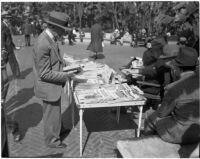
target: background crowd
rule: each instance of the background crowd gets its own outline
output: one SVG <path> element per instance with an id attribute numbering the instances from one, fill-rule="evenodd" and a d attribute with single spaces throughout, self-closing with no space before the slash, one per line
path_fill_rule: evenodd
<path id="1" fill-rule="evenodd" d="M 32 25 L 32 32 L 34 36 L 39 34 L 45 27 L 44 20 L 47 16 L 49 11 L 53 10 L 58 11 L 65 13 L 69 16 L 68 23 L 68 27 L 75 27 L 77 31 L 81 31 L 88 32 L 93 24 L 95 18 L 100 18 L 101 20 L 102 29 L 107 33 L 111 33 L 118 29 L 120 36 L 117 36 L 116 40 L 119 39 L 121 44 L 123 43 L 122 37 L 127 33 L 131 35 L 131 39 L 128 41 L 136 41 L 133 45 L 139 41 L 157 36 L 161 36 L 167 34 L 165 33 L 170 33 L 171 35 L 180 36 L 183 34 L 189 39 L 188 41 L 190 45 L 194 45 L 198 39 L 198 33 L 199 25 L 198 20 L 199 16 L 198 11 L 198 2 L 194 2 L 190 3 L 186 2 L 117 2 L 89 2 L 80 2 L 65 3 L 59 2 L 54 3 L 38 2 L 34 2 L 26 3 L 22 2 L 12 3 L 8 3 L 4 2 L 2 5 L 2 9 L 10 12 L 13 17 L 11 21 L 11 30 L 13 34 L 24 34 L 24 28 L 25 20 L 23 19 L 28 19 L 30 24 Z"/>

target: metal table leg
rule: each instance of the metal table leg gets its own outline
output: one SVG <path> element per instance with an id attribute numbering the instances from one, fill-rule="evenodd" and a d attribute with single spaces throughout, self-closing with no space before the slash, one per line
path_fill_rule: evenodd
<path id="1" fill-rule="evenodd" d="M 75 103 L 73 103 L 72 106 L 72 125 L 74 130 L 74 122 L 75 124 L 74 119 L 74 109 Z"/>
<path id="2" fill-rule="evenodd" d="M 79 113 L 80 123 L 80 157 L 82 157 L 82 129 L 83 115 L 83 109 L 79 109 Z"/>
<path id="3" fill-rule="evenodd" d="M 120 107 L 117 107 L 117 114 L 116 112 L 117 118 L 117 122 L 119 125 L 120 113 Z"/>
<path id="4" fill-rule="evenodd" d="M 140 110 L 139 117 L 138 126 L 137 133 L 137 137 L 141 136 L 140 135 L 140 131 L 141 127 L 142 116 L 143 106 L 139 106 L 139 112 Z"/>
<path id="5" fill-rule="evenodd" d="M 73 100 L 69 102 L 71 103 L 69 104 L 72 104 L 72 125 L 74 129 L 75 118 L 74 120 L 74 110 L 75 104 L 73 98 L 73 96 L 72 97 L 71 99 Z M 70 83 L 71 90 L 70 94 L 73 95 L 74 94 L 72 93 L 73 91 L 73 79 Z"/>

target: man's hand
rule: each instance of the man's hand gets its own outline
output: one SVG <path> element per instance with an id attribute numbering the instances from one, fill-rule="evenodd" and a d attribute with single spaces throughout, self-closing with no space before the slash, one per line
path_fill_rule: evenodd
<path id="1" fill-rule="evenodd" d="M 62 58 L 63 67 L 66 67 L 67 65 L 65 60 L 63 59 Z"/>
<path id="2" fill-rule="evenodd" d="M 80 67 L 78 68 L 77 69 L 77 73 L 79 73 L 83 71 L 84 70 Z"/>

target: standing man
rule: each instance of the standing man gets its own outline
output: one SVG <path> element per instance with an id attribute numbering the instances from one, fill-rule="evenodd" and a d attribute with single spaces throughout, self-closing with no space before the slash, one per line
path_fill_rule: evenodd
<path id="1" fill-rule="evenodd" d="M 92 27 L 91 30 L 91 41 L 88 47 L 87 46 L 87 50 L 89 50 L 95 53 L 95 57 L 93 58 L 97 59 L 97 53 L 99 52 L 103 52 L 102 42 L 103 40 L 102 28 L 99 23 L 99 19 L 95 19 L 95 23 Z"/>
<path id="2" fill-rule="evenodd" d="M 13 75 L 15 79 L 20 76 L 19 66 L 15 56 L 14 51 L 15 46 L 13 42 L 10 30 L 8 26 L 8 18 L 12 18 L 11 17 L 6 11 L 3 11 L 1 14 L 2 18 L 1 25 L 1 80 L 2 78 L 1 85 L 1 101 L 3 109 L 2 113 L 4 113 L 5 106 L 5 102 L 9 86 L 8 76 L 7 74 L 7 70 L 6 66 L 9 61 Z M 20 132 L 19 134 L 18 123 L 12 120 L 7 123 L 11 128 L 15 143 L 16 142 L 20 141 L 21 137 Z M 1 115 L 3 116 L 2 123 L 4 122 L 5 125 L 6 114 Z M 2 134 L 3 136 L 3 131 Z"/>
<path id="3" fill-rule="evenodd" d="M 8 54 L 8 61 L 10 65 L 13 75 L 13 78 L 16 79 L 20 77 L 20 70 L 19 65 L 18 63 L 14 52 L 15 48 L 15 44 L 13 42 L 11 32 L 9 28 L 9 19 L 12 17 L 5 11 L 3 11 L 2 14 L 3 14 L 2 17 L 2 23 L 1 21 L 2 33 L 4 35 L 0 35 L 3 36 L 1 37 L 6 39 L 3 40 L 2 38 L 2 46 L 3 44 L 9 53 Z"/>
<path id="4" fill-rule="evenodd" d="M 25 43 L 25 46 L 31 46 L 30 42 L 31 44 L 31 36 L 32 30 L 32 26 L 27 18 L 24 26 Z"/>
<path id="5" fill-rule="evenodd" d="M 8 50 L 7 52 L 5 41 L 3 39 L 7 38 L 6 37 L 6 33 L 4 28 L 6 27 L 3 23 L 2 21 L 1 23 L 1 58 L 1 153 L 2 157 L 9 157 L 8 143 L 7 132 L 6 120 L 5 107 L 5 103 L 6 97 L 8 90 L 9 85 L 7 71 L 6 64 L 7 66 L 8 56 Z M 7 15 L 7 13 L 3 12 L 2 12 L 1 16 L 5 18 Z M 4 37 L 5 35 L 5 38 Z"/>
<path id="6" fill-rule="evenodd" d="M 74 45 L 73 41 L 72 43 L 73 37 L 73 31 L 71 27 L 70 28 L 68 31 L 68 35 L 69 45 Z"/>
<path id="7" fill-rule="evenodd" d="M 43 100 L 43 110 L 44 132 L 45 143 L 48 147 L 55 148 L 65 148 L 66 146 L 61 140 L 63 133 L 69 133 L 69 130 L 64 130 L 61 125 L 61 96 L 63 88 L 67 80 L 74 79 L 74 74 L 69 74 L 65 72 L 62 72 L 63 68 L 65 64 L 61 56 L 57 41 L 58 37 L 62 36 L 63 32 L 65 31 L 67 22 L 68 16 L 60 12 L 54 12 L 50 12 L 48 20 L 46 20 L 47 28 L 41 33 L 36 42 L 34 48 L 34 55 L 33 53 L 34 61 L 34 65 L 33 69 L 35 76 L 34 84 L 34 88 L 35 96 Z"/>

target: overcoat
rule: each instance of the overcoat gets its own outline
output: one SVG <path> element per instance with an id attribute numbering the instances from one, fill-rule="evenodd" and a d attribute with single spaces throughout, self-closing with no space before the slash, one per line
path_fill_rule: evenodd
<path id="1" fill-rule="evenodd" d="M 96 53 L 99 52 L 103 52 L 103 50 L 102 44 L 103 38 L 102 30 L 101 26 L 97 23 L 93 25 L 91 29 L 91 41 L 88 47 L 87 46 L 87 50 L 89 50 Z"/>
<path id="2" fill-rule="evenodd" d="M 29 35 L 33 32 L 33 28 L 31 24 L 26 23 L 24 26 L 24 33 L 25 35 Z"/>
<path id="3" fill-rule="evenodd" d="M 156 130 L 161 138 L 166 142 L 184 144 L 195 143 L 199 141 L 200 137 L 200 126 L 199 121 L 200 117 L 199 112 L 199 74 L 197 70 L 194 74 L 186 74 L 179 80 L 167 86 L 165 95 L 162 103 L 158 110 L 148 116 L 152 123 L 155 123 Z"/>

